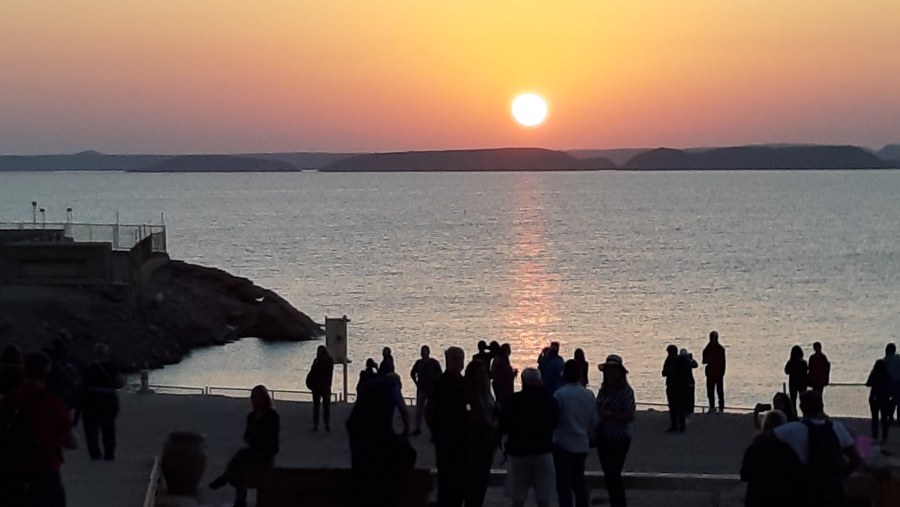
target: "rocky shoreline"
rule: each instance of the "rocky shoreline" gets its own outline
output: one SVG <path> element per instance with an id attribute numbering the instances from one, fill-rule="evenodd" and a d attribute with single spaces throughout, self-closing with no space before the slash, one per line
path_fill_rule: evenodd
<path id="1" fill-rule="evenodd" d="M 299 341 L 320 338 L 323 332 L 322 327 L 274 292 L 258 286 L 248 279 L 232 275 L 222 270 L 169 259 L 157 267 L 147 281 L 140 285 L 93 286 L 13 285 L 0 286 L 0 347 L 14 342 L 26 351 L 37 350 L 48 346 L 56 339 L 60 339 L 76 365 L 88 362 L 93 343 L 102 341 L 109 344 L 113 357 L 127 373 L 177 363 L 193 349 L 226 343 L 245 337 L 255 337 L 268 341 Z"/>

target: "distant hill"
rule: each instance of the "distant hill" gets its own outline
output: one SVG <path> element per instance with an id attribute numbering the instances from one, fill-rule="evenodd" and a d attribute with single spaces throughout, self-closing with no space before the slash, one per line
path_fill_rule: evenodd
<path id="1" fill-rule="evenodd" d="M 546 171 L 615 169 L 616 165 L 607 159 L 600 158 L 578 159 L 567 153 L 539 148 L 502 148 L 494 149 L 378 153 L 356 156 L 336 162 L 320 170 L 330 172 L 437 172 L 441 171 L 454 172 L 470 171 L 474 172 L 495 171 Z"/>
<path id="2" fill-rule="evenodd" d="M 885 168 L 887 164 L 870 152 L 856 146 L 747 146 L 712 149 L 698 152 L 661 148 L 636 155 L 623 166 L 627 169 L 648 170 L 659 170 L 768 169 L 864 169 Z"/>
<path id="3" fill-rule="evenodd" d="M 650 150 L 650 148 L 631 148 L 627 149 L 614 149 L 592 150 L 588 149 L 580 150 L 566 150 L 567 153 L 579 159 L 601 158 L 605 158 L 620 166 L 624 165 L 630 159 L 639 154 Z"/>
<path id="4" fill-rule="evenodd" d="M 337 161 L 359 155 L 359 153 L 329 153 L 307 152 L 290 152 L 286 153 L 253 153 L 241 154 L 238 156 L 243 156 L 266 160 L 274 160 L 287 162 L 301 169 L 316 170 L 329 165 Z"/>
<path id="5" fill-rule="evenodd" d="M 290 163 L 278 160 L 266 160 L 249 157 L 225 155 L 184 155 L 170 158 L 159 163 L 145 168 L 135 170 L 135 172 L 285 172 L 298 171 L 297 167 Z"/>
<path id="6" fill-rule="evenodd" d="M 0 171 L 143 171 L 179 155 L 110 155 L 91 150 L 73 154 L 18 156 L 0 155 Z M 254 159 L 286 162 L 291 165 L 292 169 L 283 168 L 283 170 L 318 169 L 339 160 L 351 157 L 357 154 L 302 152 L 293 152 L 289 153 L 266 153 L 233 155 Z M 202 168 L 186 169 L 192 171 L 204 170 Z"/>
<path id="7" fill-rule="evenodd" d="M 893 160 L 895 161 L 900 160 L 900 144 L 891 144 L 887 145 L 875 154 L 884 161 Z"/>
<path id="8" fill-rule="evenodd" d="M 93 151 L 86 151 L 75 154 L 24 156 L 0 156 L 0 171 L 125 171 L 134 170 L 155 164 L 171 157 L 170 155 L 108 155 Z"/>

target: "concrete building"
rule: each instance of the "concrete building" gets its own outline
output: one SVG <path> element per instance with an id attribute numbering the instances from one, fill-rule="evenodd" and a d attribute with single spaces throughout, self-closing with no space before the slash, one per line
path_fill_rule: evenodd
<path id="1" fill-rule="evenodd" d="M 0 284 L 21 285 L 80 285 L 103 284 L 139 284 L 148 278 L 154 267 L 167 260 L 165 226 L 140 225 L 56 224 L 25 223 L 21 224 L 0 224 Z"/>

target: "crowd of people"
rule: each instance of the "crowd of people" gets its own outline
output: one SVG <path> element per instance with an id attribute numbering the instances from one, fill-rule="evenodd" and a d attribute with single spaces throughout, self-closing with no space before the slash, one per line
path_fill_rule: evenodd
<path id="1" fill-rule="evenodd" d="M 588 362 L 579 348 L 568 361 L 560 355 L 560 345 L 555 341 L 542 351 L 535 366 L 521 371 L 521 391 L 514 390 L 519 371 L 510 365 L 510 345 L 481 341 L 467 364 L 465 350 L 453 346 L 444 351 L 444 367 L 432 356 L 429 346 L 423 346 L 409 376 L 416 386 L 416 409 L 414 430 L 401 393 L 402 383 L 389 348 L 384 349 L 381 365 L 369 358 L 359 378 L 356 403 L 347 422 L 353 473 L 365 496 L 357 499 L 360 505 L 393 505 L 404 474 L 415 465 L 415 452 L 406 437 L 421 435 L 423 421 L 429 430 L 435 450 L 437 473 L 437 502 L 439 506 L 482 506 L 496 454 L 501 453 L 508 468 L 507 490 L 514 506 L 523 505 L 530 490 L 542 507 L 556 498 L 560 506 L 587 506 L 589 498 L 585 480 L 585 462 L 592 446 L 596 448 L 606 479 L 612 507 L 626 504 L 622 472 L 631 441 L 631 426 L 635 413 L 635 398 L 621 357 L 613 354 L 598 366 L 604 377 L 596 395 L 588 389 Z M 404 429 L 398 433 L 394 430 L 393 419 L 399 413 Z"/>
<path id="2" fill-rule="evenodd" d="M 556 341 L 543 349 L 534 366 L 521 371 L 521 391 L 514 388 L 519 372 L 510 365 L 510 345 L 480 341 L 467 366 L 463 349 L 451 346 L 444 352 L 445 370 L 424 345 L 409 375 L 416 386 L 415 430 L 411 431 L 390 349 L 385 348 L 381 366 L 370 359 L 357 387 L 361 400 L 373 398 L 364 394 L 368 386 L 383 382 L 390 386 L 390 395 L 382 395 L 379 429 L 370 441 L 380 443 L 376 455 L 385 456 L 385 444 L 403 450 L 404 462 L 368 470 L 382 485 L 402 476 L 404 468 L 413 466 L 415 451 L 402 439 L 421 434 L 423 419 L 430 430 L 438 466 L 438 506 L 482 505 L 495 453 L 502 453 L 508 470 L 506 491 L 514 506 L 522 505 L 531 489 L 539 505 L 549 505 L 554 492 L 560 506 L 588 506 L 588 492 L 584 480 L 585 460 L 592 447 L 596 449 L 606 481 L 611 506 L 626 505 L 622 472 L 631 441 L 631 424 L 635 416 L 635 398 L 621 357 L 613 353 L 599 366 L 604 378 L 596 394 L 588 389 L 588 363 L 581 348 L 565 360 Z M 758 405 L 753 419 L 759 432 L 747 451 L 741 470 L 742 477 L 749 482 L 746 505 L 830 505 L 840 499 L 842 479 L 860 463 L 854 440 L 842 425 L 825 415 L 822 395 L 830 380 L 831 364 L 816 341 L 808 364 L 799 345 L 793 348 L 786 369 L 790 390 L 776 393 L 770 405 Z M 700 366 L 689 351 L 669 344 L 663 366 L 670 417 L 668 432 L 683 433 L 694 406 L 695 379 L 693 371 Z M 886 440 L 898 393 L 900 360 L 892 343 L 869 375 L 874 437 L 882 426 L 882 438 Z M 714 330 L 702 352 L 709 414 L 719 414 L 725 410 L 726 353 Z M 371 462 L 354 450 L 354 469 L 364 477 Z M 390 422 L 395 409 L 403 415 L 404 431 L 397 436 Z M 356 435 L 351 428 L 351 448 L 360 448 Z M 771 494 L 788 484 L 792 494 Z M 356 407 L 352 419 L 361 420 Z M 797 417 L 797 400 L 803 417 Z"/>
<path id="3" fill-rule="evenodd" d="M 116 450 L 116 418 L 119 410 L 118 389 L 124 386 L 125 380 L 114 363 L 109 360 L 109 349 L 105 344 L 97 343 L 94 348 L 92 361 L 83 369 L 76 368 L 69 359 L 63 340 L 57 338 L 49 348 L 25 354 L 16 344 L 5 347 L 0 358 L 0 467 L 0 497 L 3 505 L 15 506 L 65 507 L 65 492 L 60 474 L 64 450 L 78 447 L 74 429 L 81 421 L 89 454 L 92 460 L 114 461 Z"/>
<path id="4" fill-rule="evenodd" d="M 467 364 L 465 350 L 453 346 L 444 351 L 444 367 L 424 345 L 408 376 L 416 387 L 415 415 L 410 417 L 391 348 L 384 347 L 380 363 L 370 358 L 358 377 L 356 401 L 346 424 L 350 440 L 352 469 L 361 505 L 395 505 L 406 473 L 415 466 L 416 452 L 408 438 L 421 435 L 426 425 L 435 449 L 439 506 L 477 506 L 483 503 L 496 455 L 501 454 L 508 470 L 506 491 L 514 506 L 522 505 L 532 489 L 539 506 L 549 505 L 554 496 L 561 507 L 589 505 L 585 476 L 585 461 L 592 448 L 597 451 L 612 507 L 627 505 L 622 473 L 631 443 L 636 401 L 622 357 L 612 353 L 598 366 L 603 380 L 596 393 L 588 389 L 588 361 L 580 348 L 565 360 L 556 341 L 541 351 L 534 366 L 520 372 L 510 364 L 511 345 L 480 341 Z M 91 460 L 115 460 L 118 393 L 124 382 L 104 343 L 95 345 L 92 362 L 82 369 L 73 366 L 60 339 L 49 348 L 25 354 L 17 346 L 6 346 L 0 358 L 0 484 L 0 497 L 10 506 L 65 506 L 65 494 L 60 474 L 64 451 L 78 445 L 73 430 L 81 421 Z M 785 369 L 789 389 L 774 395 L 771 405 L 758 404 L 753 419 L 759 431 L 746 451 L 740 476 L 748 482 L 746 505 L 838 505 L 842 479 L 861 462 L 853 438 L 844 426 L 825 415 L 823 394 L 830 381 L 831 364 L 817 341 L 807 363 L 800 345 L 793 347 Z M 246 505 L 248 475 L 272 466 L 279 449 L 280 420 L 267 389 L 260 384 L 252 390 L 244 444 L 209 487 L 234 486 L 237 507 Z M 900 356 L 891 343 L 868 375 L 873 439 L 888 440 L 890 425 L 900 422 Z M 694 404 L 696 360 L 688 350 L 669 344 L 662 369 L 670 415 L 668 432 L 683 433 Z M 305 382 L 313 395 L 313 431 L 318 431 L 320 420 L 330 432 L 330 406 L 334 364 L 326 347 L 320 345 Z M 724 412 L 725 350 L 714 330 L 701 354 L 710 414 Z M 398 433 L 393 422 L 398 414 L 403 428 Z"/>

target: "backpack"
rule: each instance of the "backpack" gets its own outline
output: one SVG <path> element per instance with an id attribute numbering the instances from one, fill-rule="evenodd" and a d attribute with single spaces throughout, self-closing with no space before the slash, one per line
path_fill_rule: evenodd
<path id="1" fill-rule="evenodd" d="M 29 407 L 33 404 L 35 394 L 23 399 L 15 395 L 10 395 L 4 398 L 0 410 L 0 473 L 3 477 L 16 478 L 22 480 L 30 480 L 40 473 L 40 459 L 42 452 L 41 444 L 36 431 L 36 420 Z"/>
<path id="2" fill-rule="evenodd" d="M 807 493 L 810 498 L 833 498 L 842 496 L 844 472 L 846 468 L 843 450 L 833 427 L 832 421 L 827 420 L 822 424 L 814 424 L 806 419 L 802 421 L 808 430 L 808 441 L 809 457 L 806 472 Z"/>

